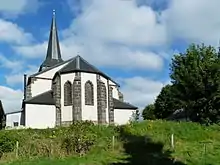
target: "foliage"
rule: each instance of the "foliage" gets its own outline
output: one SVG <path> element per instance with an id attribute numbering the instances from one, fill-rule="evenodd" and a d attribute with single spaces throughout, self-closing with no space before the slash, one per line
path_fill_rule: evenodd
<path id="1" fill-rule="evenodd" d="M 19 144 L 18 153 L 20 159 L 41 158 L 56 157 L 81 156 L 94 152 L 98 150 L 102 151 L 107 150 L 112 147 L 112 137 L 113 135 L 117 136 L 114 127 L 108 126 L 110 127 L 95 125 L 91 122 L 86 121 L 84 122 L 74 122 L 71 126 L 67 127 L 60 127 L 52 129 L 45 129 L 41 130 L 37 129 L 12 130 L 6 130 L 0 131 L 0 143 L 1 151 L 3 154 L 2 161 L 8 159 L 7 157 L 12 154 L 15 159 L 15 154 L 16 140 Z"/>
<path id="2" fill-rule="evenodd" d="M 162 157 L 163 153 L 167 151 L 172 151 L 170 139 L 171 139 L 171 134 L 174 134 L 174 149 L 170 156 L 175 160 L 181 161 L 183 163 L 188 165 L 203 164 L 211 164 L 220 164 L 220 131 L 219 133 L 220 128 L 218 125 L 206 126 L 201 125 L 197 123 L 189 122 L 175 122 L 159 120 L 153 120 L 151 121 L 147 120 L 140 123 L 133 123 L 129 125 L 123 126 L 123 130 L 130 136 L 136 140 L 138 140 L 137 136 L 138 137 L 145 137 L 146 140 L 150 141 L 151 145 L 147 144 L 147 148 L 145 142 L 142 142 L 142 146 L 146 146 L 143 148 L 141 148 L 141 145 L 137 147 L 138 143 L 135 143 L 137 148 L 140 152 L 138 154 L 144 156 L 138 159 L 146 160 L 149 159 L 153 159 L 153 157 L 148 154 L 151 154 Z M 163 143 L 162 152 L 156 147 L 159 147 L 158 143 Z M 158 162 L 158 164 L 166 164 L 164 159 L 164 161 Z M 205 154 L 204 144 L 206 144 L 207 150 Z M 154 162 L 152 164 L 151 165 L 157 164 Z M 156 163 L 159 158 L 156 161 L 154 157 Z"/>
<path id="3" fill-rule="evenodd" d="M 3 131 L 1 131 L 0 136 L 0 155 L 2 155 L 4 153 L 12 152 L 14 149 L 17 139 L 15 135 L 11 132 Z"/>
<path id="4" fill-rule="evenodd" d="M 20 159 L 10 165 L 38 165 L 55 164 L 59 165 L 72 164 L 82 164 L 87 165 L 94 164 L 98 165 L 109 164 L 119 165 L 123 164 L 128 165 L 143 165 L 156 165 L 160 164 L 169 165 L 181 165 L 185 164 L 189 165 L 202 164 L 220 164 L 220 128 L 218 125 L 206 126 L 190 122 L 171 122 L 159 120 L 150 121 L 148 120 L 141 122 L 133 122 L 130 124 L 122 126 L 105 126 L 95 125 L 88 123 L 74 123 L 71 127 L 41 130 L 36 130 L 28 129 L 30 130 L 1 131 L 7 135 L 15 137 L 18 136 L 18 140 L 24 138 L 26 143 L 19 144 L 21 147 L 31 142 L 38 147 L 35 151 L 41 152 L 44 143 L 50 149 L 50 145 L 53 145 L 53 150 L 48 150 L 49 156 L 41 155 L 40 159 L 31 159 L 37 157 L 30 156 L 25 159 Z M 96 139 L 94 143 L 87 153 L 83 156 L 78 156 L 78 153 L 69 155 L 64 155 L 61 160 L 56 154 L 56 150 L 54 146 L 60 146 L 64 137 L 71 133 L 72 130 L 74 133 L 80 132 L 79 136 L 84 130 L 88 134 L 95 135 Z M 174 134 L 174 150 L 171 149 L 170 140 L 171 134 Z M 115 135 L 115 146 L 113 150 L 112 146 L 112 136 Z M 204 144 L 206 144 L 206 152 L 205 154 Z M 64 151 L 57 148 L 58 152 Z M 33 146 L 28 147 L 33 149 Z"/>
<path id="5" fill-rule="evenodd" d="M 170 68 L 171 73 L 170 75 L 173 85 L 175 89 L 174 96 L 177 99 L 181 102 L 189 117 L 194 121 L 198 121 L 204 123 L 215 123 L 219 121 L 220 117 L 219 109 L 220 105 L 220 74 L 219 70 L 220 68 L 220 58 L 217 52 L 214 48 L 210 46 L 200 45 L 191 45 L 186 51 L 185 53 L 180 53 L 179 55 L 175 55 L 172 61 Z"/>
<path id="6" fill-rule="evenodd" d="M 146 106 L 142 112 L 142 116 L 144 120 L 155 120 L 156 119 L 155 114 L 155 108 L 154 104 L 150 104 Z"/>
<path id="7" fill-rule="evenodd" d="M 159 119 L 164 119 L 171 115 L 175 110 L 182 108 L 182 106 L 180 102 L 176 99 L 174 95 L 175 93 L 175 89 L 173 85 L 165 85 L 167 86 L 163 87 L 159 95 L 158 95 L 154 105 L 155 107 L 154 113 L 156 118 Z"/>

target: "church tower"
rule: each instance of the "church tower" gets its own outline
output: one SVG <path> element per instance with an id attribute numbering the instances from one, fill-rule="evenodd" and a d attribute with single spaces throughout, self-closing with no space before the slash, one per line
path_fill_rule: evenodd
<path id="1" fill-rule="evenodd" d="M 46 58 L 39 68 L 39 72 L 43 70 L 53 66 L 61 62 L 63 62 L 62 57 L 61 59 L 61 54 L 59 42 L 57 29 L 56 22 L 55 14 L 55 10 L 53 10 L 53 16 L 51 26 L 49 39 L 47 51 Z"/>

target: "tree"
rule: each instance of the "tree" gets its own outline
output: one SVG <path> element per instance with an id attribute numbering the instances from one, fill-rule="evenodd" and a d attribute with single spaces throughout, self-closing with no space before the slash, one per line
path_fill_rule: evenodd
<path id="1" fill-rule="evenodd" d="M 156 119 L 155 116 L 155 109 L 154 104 L 150 104 L 146 106 L 142 112 L 142 116 L 144 120 L 155 120 Z"/>
<path id="2" fill-rule="evenodd" d="M 140 117 L 140 115 L 139 110 L 136 110 L 135 115 L 135 121 L 138 121 Z"/>
<path id="3" fill-rule="evenodd" d="M 164 119 L 171 115 L 175 110 L 182 108 L 181 102 L 177 99 L 175 97 L 174 92 L 175 94 L 175 89 L 173 85 L 165 85 L 167 86 L 163 87 L 159 95 L 158 95 L 154 105 L 155 107 L 154 114 L 155 112 L 155 117 L 159 119 Z"/>
<path id="4" fill-rule="evenodd" d="M 187 49 L 185 53 L 181 53 L 177 55 L 175 55 L 170 66 L 170 77 L 173 84 L 174 91 L 174 97 L 180 101 L 187 113 L 187 115 L 195 121 L 198 121 L 204 123 L 214 123 L 218 122 L 220 114 L 218 109 L 220 108 L 220 102 L 219 104 L 220 96 L 220 58 L 218 52 L 212 47 L 203 45 L 192 45 Z"/>

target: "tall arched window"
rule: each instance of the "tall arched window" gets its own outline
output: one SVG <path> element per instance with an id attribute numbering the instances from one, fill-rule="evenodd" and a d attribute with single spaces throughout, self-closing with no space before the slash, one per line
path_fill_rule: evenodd
<path id="1" fill-rule="evenodd" d="M 72 85 L 70 81 L 67 81 L 64 85 L 64 105 L 67 106 L 72 105 Z"/>
<path id="2" fill-rule="evenodd" d="M 93 85 L 91 81 L 87 81 L 85 84 L 85 105 L 94 105 L 94 92 Z"/>

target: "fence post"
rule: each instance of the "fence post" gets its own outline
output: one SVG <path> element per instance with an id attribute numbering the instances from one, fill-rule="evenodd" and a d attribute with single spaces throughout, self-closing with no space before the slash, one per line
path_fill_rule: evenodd
<path id="1" fill-rule="evenodd" d="M 112 145 L 114 151 L 115 141 L 115 136 L 113 136 L 112 139 Z"/>
<path id="2" fill-rule="evenodd" d="M 16 141 L 16 158 L 18 158 L 18 153 L 19 147 L 19 143 L 20 142 Z"/>
<path id="3" fill-rule="evenodd" d="M 171 134 L 171 148 L 174 149 L 174 134 Z"/>

